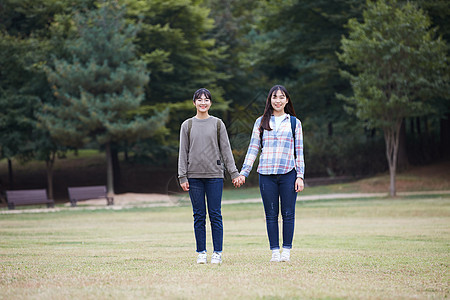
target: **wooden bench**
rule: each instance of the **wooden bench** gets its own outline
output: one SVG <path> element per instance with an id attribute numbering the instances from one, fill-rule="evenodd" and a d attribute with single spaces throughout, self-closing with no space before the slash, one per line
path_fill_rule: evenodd
<path id="1" fill-rule="evenodd" d="M 47 207 L 54 207 L 54 200 L 47 197 L 46 189 L 37 189 L 33 190 L 12 190 L 6 191 L 6 197 L 9 209 L 15 209 L 15 206 L 24 205 L 47 204 Z"/>
<path id="2" fill-rule="evenodd" d="M 95 199 L 104 198 L 107 200 L 107 205 L 114 205 L 113 200 L 114 201 L 113 197 L 107 197 L 107 191 L 106 186 L 87 186 L 83 187 L 68 187 L 69 198 L 72 206 L 76 206 L 77 202 L 83 200 Z"/>

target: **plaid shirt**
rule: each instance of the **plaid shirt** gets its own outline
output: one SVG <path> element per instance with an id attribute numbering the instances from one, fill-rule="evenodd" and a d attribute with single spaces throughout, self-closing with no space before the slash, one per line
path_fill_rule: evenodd
<path id="1" fill-rule="evenodd" d="M 297 177 L 304 178 L 304 173 L 303 138 L 301 122 L 296 118 L 295 137 L 295 148 L 297 155 L 296 160 L 294 157 L 294 142 L 291 128 L 290 115 L 286 114 L 277 131 L 274 130 L 270 131 L 264 130 L 263 137 L 263 146 L 257 171 L 260 174 L 264 175 L 285 174 L 289 172 L 295 167 L 297 173 Z M 262 116 L 255 121 L 250 142 L 243 166 L 240 174 L 248 177 L 254 162 L 257 157 L 260 147 L 260 133 L 259 129 Z M 270 127 L 274 129 L 274 116 L 272 116 L 270 122 Z"/>

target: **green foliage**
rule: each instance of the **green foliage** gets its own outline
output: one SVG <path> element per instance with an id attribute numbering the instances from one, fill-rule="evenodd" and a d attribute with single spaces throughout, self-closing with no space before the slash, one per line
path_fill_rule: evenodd
<path id="1" fill-rule="evenodd" d="M 5 0 L 0 7 L 0 13 L 2 36 L 0 40 L 0 57 L 2 69 L 0 83 L 4 90 L 1 97 L 3 111 L 7 112 L 8 119 L 13 121 L 3 127 L 3 131 L 8 133 L 14 140 L 4 136 L 1 140 L 5 155 L 31 159 L 32 157 L 48 161 L 58 151 L 62 151 L 61 147 L 52 140 L 49 134 L 39 123 L 35 116 L 41 111 L 43 103 L 52 103 L 54 100 L 44 72 L 43 68 L 51 53 L 57 52 L 57 43 L 50 41 L 51 32 L 50 28 L 53 20 L 58 19 L 58 15 L 67 13 L 75 7 L 88 5 L 89 1 L 83 0 L 73 1 L 71 6 L 59 1 L 27 1 Z M 28 126 L 23 126 L 25 119 Z M 8 148 L 5 143 L 10 143 Z"/>
<path id="2" fill-rule="evenodd" d="M 208 35 L 216 41 L 216 46 L 223 50 L 224 56 L 216 61 L 216 67 L 218 71 L 227 75 L 225 78 L 219 79 L 219 84 L 224 90 L 224 99 L 233 100 L 232 106 L 242 105 L 246 106 L 254 98 L 257 91 L 262 84 L 260 75 L 255 66 L 251 64 L 248 60 L 251 54 L 250 48 L 254 42 L 251 36 L 255 29 L 255 24 L 258 19 L 260 9 L 263 5 L 263 1 L 242 0 L 238 1 L 234 0 L 206 0 L 206 4 L 211 10 L 210 17 L 214 19 L 214 28 L 210 30 Z"/>
<path id="3" fill-rule="evenodd" d="M 386 146 L 386 152 L 391 178 L 390 195 L 394 197 L 396 192 L 395 181 L 401 123 L 407 117 L 438 113 L 441 105 L 441 97 L 448 99 L 448 78 L 447 46 L 441 38 L 434 39 L 435 30 L 430 30 L 431 23 L 425 13 L 409 2 L 403 4 L 393 0 L 382 0 L 375 2 L 367 1 L 367 8 L 363 14 L 363 23 L 353 18 L 348 21 L 349 38 L 342 37 L 342 52 L 338 54 L 339 59 L 353 69 L 349 71 L 341 71 L 342 75 L 350 80 L 353 90 L 353 96 L 338 96 L 349 104 L 348 110 L 352 112 L 370 128 L 382 128 L 384 133 Z"/>
<path id="4" fill-rule="evenodd" d="M 39 88 L 43 81 L 43 77 L 36 73 L 31 66 L 33 62 L 36 58 L 32 55 L 38 53 L 30 51 L 30 48 L 38 46 L 38 41 L 34 39 L 24 39 L 12 36 L 7 33 L 0 33 L 0 64 L 1 68 L 0 75 L 0 138 L 1 156 L 11 158 L 16 156 L 21 159 L 30 159 L 33 155 L 35 138 L 33 134 L 36 124 L 34 112 L 39 109 L 40 102 L 38 96 L 40 92 Z"/>
<path id="5" fill-rule="evenodd" d="M 315 0 L 301 1 L 295 0 L 293 1 L 268 1 L 260 22 L 261 34 L 256 44 L 256 51 L 258 55 L 255 62 L 269 79 L 269 84 L 282 83 L 287 87 L 293 97 L 293 101 L 298 115 L 302 118 L 315 118 L 321 123 L 333 123 L 341 119 L 343 115 L 342 106 L 335 98 L 335 93 L 347 89 L 349 85 L 338 75 L 339 64 L 335 52 L 339 46 L 341 35 L 345 33 L 343 26 L 350 17 L 359 16 L 362 1 L 337 1 Z"/>
<path id="6" fill-rule="evenodd" d="M 309 123 L 308 131 L 304 139 L 305 157 L 307 164 L 308 178 L 327 176 L 331 177 L 340 176 L 366 176 L 371 174 L 385 172 L 387 168 L 386 159 L 384 152 L 384 143 L 382 135 L 370 136 L 368 133 L 362 132 L 362 129 L 355 126 L 351 128 L 345 123 L 337 123 L 336 127 L 343 126 L 349 131 L 347 136 L 339 135 L 328 136 L 325 129 L 316 128 L 315 123 Z M 339 127 L 338 130 L 344 130 Z"/>
<path id="7" fill-rule="evenodd" d="M 213 28 L 213 20 L 208 17 L 209 10 L 201 6 L 198 1 L 186 0 L 125 0 L 128 18 L 140 21 L 141 29 L 138 34 L 136 42 L 138 53 L 146 63 L 151 76 L 150 84 L 147 88 L 146 103 L 152 104 L 160 102 L 176 102 L 190 99 L 194 91 L 201 87 L 209 88 L 214 94 L 220 89 L 217 85 L 217 80 L 224 77 L 223 73 L 215 72 L 215 61 L 222 57 L 222 50 L 214 47 L 215 41 L 211 39 L 206 39 L 206 33 Z M 223 100 L 217 97 L 218 102 Z"/>
<path id="8" fill-rule="evenodd" d="M 444 39 L 448 42 L 450 38 L 450 22 L 447 21 L 450 17 L 450 4 L 448 1 L 436 0 L 415 0 L 414 3 L 419 7 L 425 11 L 429 15 L 433 25 L 437 27 L 437 31 L 439 35 L 442 35 Z"/>
<path id="9" fill-rule="evenodd" d="M 196 112 L 192 104 L 192 94 L 199 88 L 204 87 L 209 89 L 213 96 L 213 106 L 210 113 L 218 116 L 228 109 L 230 103 L 224 99 L 225 92 L 219 81 L 228 77 L 216 68 L 217 62 L 224 57 L 222 48 L 215 46 L 215 42 L 207 33 L 213 29 L 213 19 L 208 17 L 210 10 L 201 5 L 200 1 L 186 0 L 124 0 L 127 9 L 126 14 L 130 22 L 139 22 L 141 29 L 137 35 L 135 42 L 138 55 L 145 61 L 147 70 L 150 74 L 150 82 L 145 88 L 145 98 L 143 102 L 143 106 L 139 111 L 146 116 L 154 109 L 146 109 L 155 106 L 171 109 L 167 126 L 169 130 L 164 138 L 160 135 L 156 138 L 139 141 L 135 148 L 135 152 L 152 157 L 161 157 L 157 163 L 165 162 L 165 156 L 176 155 L 178 148 L 179 126 L 187 117 L 191 117 Z M 186 103 L 180 106 L 176 103 Z"/>
<path id="10" fill-rule="evenodd" d="M 57 15 L 62 14 L 68 14 L 74 9 L 83 7 L 92 9 L 94 0 L 71 0 L 69 4 L 65 1 L 57 0 L 2 0 L 0 7 L 0 31 L 4 30 L 14 36 L 19 36 L 23 37 L 28 36 L 37 36 L 49 38 L 50 34 L 49 28 Z"/>
<path id="11" fill-rule="evenodd" d="M 393 1 L 379 1 L 375 3 L 368 2 L 368 7 L 364 14 L 364 22 L 352 19 L 348 22 L 349 38 L 342 38 L 342 52 L 337 54 L 340 60 L 351 67 L 351 71 L 341 71 L 342 75 L 350 80 L 355 96 L 339 96 L 349 104 L 349 110 L 353 112 L 370 127 L 388 128 L 397 123 L 405 117 L 421 115 L 432 113 L 439 113 L 435 102 L 442 97 L 448 97 L 448 64 L 446 55 L 447 47 L 444 41 L 440 38 L 435 38 L 435 30 L 430 29 L 430 20 L 424 13 L 409 2 L 403 5 Z"/>
<path id="12" fill-rule="evenodd" d="M 332 140 L 340 141 L 350 139 L 349 133 L 354 120 L 345 113 L 342 103 L 336 99 L 335 94 L 349 89 L 349 84 L 339 75 L 339 62 L 335 54 L 340 44 L 341 35 L 346 31 L 343 26 L 347 21 L 349 17 L 359 16 L 363 2 L 359 0 L 339 1 L 305 1 L 293 0 L 291 1 L 261 1 L 259 5 L 253 12 L 255 16 L 255 23 L 246 36 L 250 43 L 250 47 L 242 56 L 243 65 L 248 69 L 250 74 L 258 75 L 257 86 L 261 87 L 263 107 L 267 91 L 274 84 L 282 84 L 286 86 L 290 93 L 298 117 L 303 123 L 306 159 L 308 176 L 320 176 L 339 172 L 334 161 L 340 150 L 332 151 L 316 152 L 323 147 L 310 148 L 308 144 L 319 145 Z M 353 159 L 351 155 L 341 162 L 345 164 Z M 357 131 L 361 139 L 365 138 L 363 131 Z M 334 149 L 338 148 L 343 144 L 339 143 Z M 325 159 L 316 160 L 320 157 Z"/>
<path id="13" fill-rule="evenodd" d="M 32 157 L 33 149 L 33 130 L 35 123 L 33 116 L 33 108 L 36 108 L 39 104 L 38 98 L 25 95 L 16 95 L 0 89 L 0 146 L 1 156 L 9 158 L 16 157 L 23 159 L 28 159 Z"/>
<path id="14" fill-rule="evenodd" d="M 351 152 L 366 153 L 365 141 L 371 141 L 355 121 L 356 116 L 344 113 L 343 102 L 336 99 L 335 94 L 345 95 L 347 108 L 359 114 L 366 124 L 376 128 L 387 121 L 377 117 L 375 123 L 365 116 L 372 113 L 383 117 L 400 113 L 410 115 L 439 114 L 435 122 L 450 109 L 448 98 L 448 61 L 441 54 L 448 51 L 444 42 L 434 36 L 439 33 L 446 42 L 449 37 L 449 1 L 419 0 L 409 1 L 429 13 L 430 19 L 418 17 L 411 11 L 402 16 L 393 13 L 388 17 L 365 14 L 374 20 L 361 33 L 362 39 L 349 59 L 366 58 L 368 65 L 349 64 L 342 72 L 347 78 L 340 77 L 339 70 L 347 63 L 337 57 L 342 36 L 353 29 L 343 26 L 351 18 L 353 23 L 363 22 L 362 11 L 364 0 L 331 1 L 327 0 L 260 0 L 119 0 L 125 7 L 123 12 L 129 25 L 113 22 L 109 31 L 94 31 L 93 23 L 76 12 L 88 13 L 111 1 L 81 0 L 2 0 L 0 4 L 0 106 L 2 121 L 0 141 L 4 154 L 12 157 L 16 155 L 48 157 L 45 149 L 65 149 L 51 138 L 57 136 L 64 145 L 80 146 L 93 139 L 97 142 L 113 140 L 141 156 L 151 156 L 156 163 L 177 152 L 179 127 L 182 121 L 195 113 L 190 97 L 199 86 L 210 89 L 214 98 L 211 114 L 221 117 L 227 123 L 237 160 L 244 154 L 254 116 L 261 115 L 267 91 L 274 82 L 284 84 L 290 92 L 298 115 L 303 122 L 305 134 L 305 155 L 312 175 L 340 174 L 343 166 L 348 170 L 354 170 L 362 159 L 355 159 Z M 402 93 L 389 97 L 381 91 L 390 79 Z M 379 105 L 365 101 L 369 96 L 383 101 L 391 113 L 383 114 Z M 59 75 L 52 79 L 54 95 L 43 71 L 43 65 Z M 439 144 L 439 134 L 446 131 L 441 127 L 430 127 Z M 117 30 L 128 37 L 110 39 L 106 36 Z M 368 73 L 379 65 L 385 73 Z M 410 149 L 417 149 L 413 138 L 407 141 Z M 135 48 L 129 44 L 123 49 L 117 44 L 132 41 Z M 374 53 L 363 53 L 370 46 L 376 47 Z M 164 123 L 166 113 L 170 120 L 165 127 L 158 126 Z M 357 97 L 361 98 L 360 112 L 355 102 Z M 357 81 L 359 70 L 368 71 Z M 372 57 L 383 52 L 380 62 Z M 40 124 L 35 121 L 35 114 L 41 115 Z M 351 97 L 351 87 L 359 92 Z M 377 153 L 368 153 L 369 157 L 378 157 Z M 388 37 L 383 41 L 376 34 Z M 52 128 L 52 137 L 45 129 Z M 348 145 L 355 145 L 352 152 Z M 45 114 L 39 113 L 44 106 Z M 133 60 L 136 55 L 142 60 Z"/>
<path id="15" fill-rule="evenodd" d="M 138 29 L 132 24 L 126 24 L 124 20 L 124 8 L 119 6 L 113 1 L 100 6 L 98 10 L 92 10 L 84 14 L 77 14 L 74 20 L 78 33 L 78 38 L 67 41 L 67 48 L 72 57 L 68 59 L 54 59 L 55 68 L 47 68 L 48 78 L 54 88 L 54 95 L 61 101 L 56 105 L 47 105 L 41 119 L 45 125 L 50 131 L 52 136 L 66 146 L 80 147 L 90 139 L 94 139 L 100 144 L 117 141 L 132 141 L 150 136 L 160 127 L 164 125 L 164 119 L 167 112 L 160 113 L 149 119 L 136 115 L 130 116 L 129 111 L 137 109 L 144 98 L 144 86 L 148 80 L 148 74 L 145 70 L 145 62 L 136 59 L 132 41 Z"/>

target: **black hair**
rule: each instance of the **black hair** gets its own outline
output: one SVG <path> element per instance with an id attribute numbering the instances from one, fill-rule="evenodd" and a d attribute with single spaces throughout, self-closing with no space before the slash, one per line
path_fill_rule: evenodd
<path id="1" fill-rule="evenodd" d="M 211 101 L 212 101 L 212 97 L 210 91 L 208 89 L 204 88 L 200 88 L 194 93 L 193 98 L 194 103 L 196 101 L 194 100 L 201 98 L 202 94 L 203 95 Z"/>
<path id="2" fill-rule="evenodd" d="M 273 108 L 271 102 L 272 95 L 278 91 L 279 90 L 283 92 L 287 99 L 287 102 L 284 108 L 284 112 L 290 115 L 295 116 L 296 116 L 294 108 L 289 94 L 287 90 L 284 86 L 280 85 L 274 85 L 270 90 L 267 97 L 265 109 L 262 118 L 260 126 L 261 133 L 264 129 L 269 131 L 273 130 L 270 127 L 270 120 L 271 116 L 273 113 Z"/>

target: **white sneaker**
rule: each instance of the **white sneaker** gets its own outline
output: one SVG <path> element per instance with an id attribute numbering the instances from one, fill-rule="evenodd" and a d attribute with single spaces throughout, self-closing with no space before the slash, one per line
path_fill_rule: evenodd
<path id="1" fill-rule="evenodd" d="M 197 259 L 197 264 L 206 264 L 207 262 L 207 256 L 206 252 L 202 252 L 198 254 Z"/>
<path id="2" fill-rule="evenodd" d="M 280 261 L 283 262 L 289 262 L 290 260 L 290 250 L 286 251 L 288 250 L 283 250 L 283 252 L 282 252 Z"/>
<path id="3" fill-rule="evenodd" d="M 272 258 L 271 258 L 270 262 L 279 262 L 280 260 L 280 254 L 279 250 L 275 250 L 277 251 L 272 251 Z"/>
<path id="4" fill-rule="evenodd" d="M 221 264 L 222 262 L 222 254 L 217 252 L 214 252 L 212 255 L 211 260 L 211 264 Z"/>

